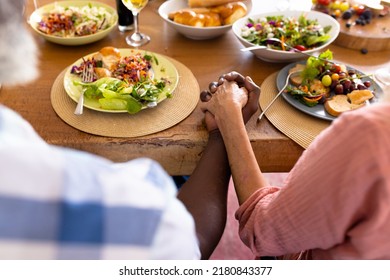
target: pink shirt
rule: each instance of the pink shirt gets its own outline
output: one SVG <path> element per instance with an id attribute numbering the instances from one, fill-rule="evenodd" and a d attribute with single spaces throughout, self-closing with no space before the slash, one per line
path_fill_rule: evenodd
<path id="1" fill-rule="evenodd" d="M 266 187 L 259 190 L 240 206 L 235 215 L 240 224 L 240 236 L 244 243 L 258 256 L 277 256 L 296 253 L 311 249 L 311 259 L 390 259 L 390 103 L 382 103 L 344 114 L 335 121 L 330 128 L 322 132 L 304 153 L 290 173 L 283 187 Z"/>

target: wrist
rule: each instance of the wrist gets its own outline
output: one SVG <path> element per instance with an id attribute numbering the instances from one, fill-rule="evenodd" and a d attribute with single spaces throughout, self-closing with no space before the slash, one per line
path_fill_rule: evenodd
<path id="1" fill-rule="evenodd" d="M 211 131 L 209 131 L 209 140 L 222 140 L 222 135 L 219 129 L 218 128 Z"/>
<path id="2" fill-rule="evenodd" d="M 237 127 L 236 128 L 242 124 L 245 126 L 244 121 L 243 123 L 243 118 L 241 109 L 233 109 L 235 110 L 231 110 L 227 113 L 222 116 L 223 115 L 216 115 L 215 118 L 218 127 L 222 134 L 227 130 L 229 130 L 233 127 Z"/>

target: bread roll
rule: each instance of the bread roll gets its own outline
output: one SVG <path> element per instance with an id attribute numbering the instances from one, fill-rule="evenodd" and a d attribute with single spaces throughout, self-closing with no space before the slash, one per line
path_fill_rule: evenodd
<path id="1" fill-rule="evenodd" d="M 191 8 L 187 8 L 175 11 L 168 14 L 168 18 L 173 21 L 177 23 L 197 27 L 214 27 L 224 25 L 229 25 L 234 23 L 238 19 L 246 15 L 247 11 L 247 8 L 245 4 L 241 2 L 235 2 L 208 8 L 206 7 Z"/>
<path id="2" fill-rule="evenodd" d="M 218 13 L 208 12 L 210 13 L 206 13 L 202 14 L 205 16 L 204 26 L 207 27 L 219 26 L 223 25 L 223 23 L 219 14 Z"/>
<path id="3" fill-rule="evenodd" d="M 188 0 L 188 6 L 192 8 L 195 7 L 210 7 L 215 6 L 222 5 L 233 2 L 238 1 L 236 0 Z"/>
<path id="4" fill-rule="evenodd" d="M 197 27 L 206 27 L 221 26 L 222 22 L 219 14 L 210 12 L 210 9 L 202 10 L 183 9 L 169 14 L 167 17 L 177 23 Z M 196 11 L 202 12 L 198 14 Z"/>
<path id="5" fill-rule="evenodd" d="M 223 5 L 221 5 L 211 8 L 211 11 L 220 14 L 221 17 L 224 25 L 228 25 L 232 24 L 237 20 L 240 18 L 244 17 L 247 13 L 247 8 L 245 4 L 241 2 L 232 2 L 234 3 L 230 3 Z"/>

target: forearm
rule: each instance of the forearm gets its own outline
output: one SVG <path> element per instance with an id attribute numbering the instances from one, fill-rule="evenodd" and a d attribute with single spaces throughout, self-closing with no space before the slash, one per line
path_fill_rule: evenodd
<path id="1" fill-rule="evenodd" d="M 231 174 L 225 148 L 222 137 L 219 131 L 215 131 L 210 134 L 208 143 L 195 170 L 188 180 L 182 187 L 179 192 L 178 197 L 185 205 L 195 220 L 197 232 L 200 244 L 200 248 L 202 255 L 202 259 L 208 259 L 217 245 L 224 231 L 226 221 L 227 205 L 227 196 L 228 186 Z"/>
<path id="2" fill-rule="evenodd" d="M 240 111 L 236 110 L 229 113 L 229 119 L 221 120 L 218 123 L 223 137 L 227 152 L 233 179 L 239 202 L 241 204 L 252 194 L 257 190 L 266 185 L 265 179 L 259 167 L 251 146 Z"/>

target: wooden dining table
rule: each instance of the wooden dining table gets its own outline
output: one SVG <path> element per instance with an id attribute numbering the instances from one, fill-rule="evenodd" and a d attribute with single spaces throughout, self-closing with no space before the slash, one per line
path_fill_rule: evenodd
<path id="1" fill-rule="evenodd" d="M 16 111 L 29 122 L 41 137 L 50 144 L 78 149 L 102 156 L 116 162 L 122 162 L 141 157 L 148 157 L 157 161 L 172 175 L 187 175 L 192 173 L 207 143 L 208 135 L 203 123 L 203 114 L 198 105 L 190 115 L 176 125 L 160 132 L 140 137 L 107 137 L 90 134 L 79 130 L 69 125 L 60 118 L 53 109 L 50 99 L 50 94 L 53 83 L 58 75 L 73 62 L 87 54 L 95 52 L 105 46 L 113 46 L 119 48 L 129 48 L 124 39 L 130 33 L 122 33 L 116 28 L 106 38 L 91 44 L 76 46 L 65 46 L 49 42 L 37 34 L 26 24 L 28 30 L 33 34 L 39 50 L 39 63 L 40 77 L 35 81 L 26 85 L 14 86 L 3 86 L 0 95 L 0 103 Z M 140 30 L 151 37 L 151 42 L 141 48 L 145 50 L 165 55 L 180 62 L 189 68 L 198 81 L 200 89 L 207 89 L 210 82 L 217 80 L 220 75 L 233 70 L 249 76 L 259 85 L 270 75 L 282 69 L 287 63 L 273 63 L 262 61 L 250 52 L 243 52 L 239 50 L 242 46 L 231 30 L 222 36 L 208 40 L 193 40 L 185 37 L 170 27 L 158 14 L 158 9 L 164 0 L 151 0 L 140 14 Z M 288 172 L 294 165 L 305 149 L 279 131 L 265 118 L 257 122 L 260 109 L 247 124 L 248 134 L 259 165 L 264 172 Z M 390 66 L 390 50 L 362 53 L 356 50 L 332 44 L 330 48 L 337 60 L 367 73 L 372 73 L 377 69 Z M 25 19 L 35 10 L 34 1 L 26 1 Z M 105 3 L 115 7 L 115 0 L 100 0 Z M 38 0 L 40 6 L 54 1 L 52 0 Z"/>

